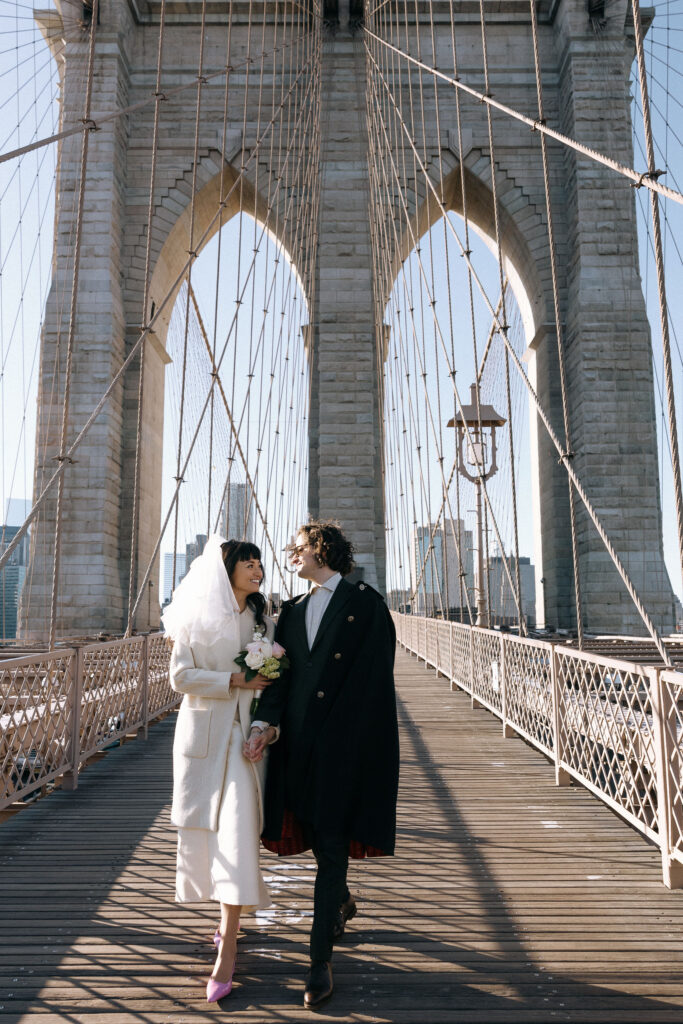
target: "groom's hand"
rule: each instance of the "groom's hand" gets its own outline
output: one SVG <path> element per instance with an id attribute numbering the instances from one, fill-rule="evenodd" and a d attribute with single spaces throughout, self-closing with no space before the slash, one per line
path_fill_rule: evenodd
<path id="1" fill-rule="evenodd" d="M 245 758 L 255 763 L 260 761 L 267 746 L 275 734 L 274 728 L 270 725 L 267 729 L 261 730 L 256 728 L 251 731 L 248 741 L 243 745 L 243 754 Z"/>

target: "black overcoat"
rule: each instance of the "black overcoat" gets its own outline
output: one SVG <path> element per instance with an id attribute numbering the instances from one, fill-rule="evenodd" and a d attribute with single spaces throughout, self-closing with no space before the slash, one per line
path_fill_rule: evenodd
<path id="1" fill-rule="evenodd" d="M 299 825 L 350 837 L 352 856 L 393 854 L 399 765 L 398 731 L 393 674 L 396 631 L 383 597 L 365 583 L 353 585 L 342 579 L 336 588 L 323 617 L 311 651 L 308 646 L 305 624 L 306 596 L 283 603 L 274 638 L 285 648 L 292 668 L 263 693 L 257 718 L 281 726 L 280 738 L 270 749 L 265 796 L 264 845 L 277 852 L 290 854 L 306 848 Z"/>

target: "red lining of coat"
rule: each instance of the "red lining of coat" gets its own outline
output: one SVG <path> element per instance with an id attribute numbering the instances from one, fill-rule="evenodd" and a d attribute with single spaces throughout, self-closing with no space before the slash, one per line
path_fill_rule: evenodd
<path id="1" fill-rule="evenodd" d="M 302 825 L 289 810 L 285 810 L 281 835 L 278 841 L 262 839 L 262 844 L 267 850 L 280 856 L 292 856 L 310 849 L 310 843 L 306 842 Z M 356 840 L 350 839 L 349 856 L 353 859 L 361 859 L 372 857 L 387 856 L 383 851 Z"/>

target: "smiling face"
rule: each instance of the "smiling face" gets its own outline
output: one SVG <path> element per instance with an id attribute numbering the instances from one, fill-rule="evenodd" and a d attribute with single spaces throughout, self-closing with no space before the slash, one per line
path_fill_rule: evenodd
<path id="1" fill-rule="evenodd" d="M 309 543 L 306 534 L 301 532 L 297 536 L 295 546 L 292 550 L 290 556 L 290 564 L 300 578 L 309 580 L 316 579 L 321 568 Z"/>
<path id="2" fill-rule="evenodd" d="M 264 576 L 260 560 L 255 558 L 242 561 L 237 561 L 230 577 L 231 584 L 236 597 L 239 603 L 240 596 L 246 597 L 259 591 Z"/>

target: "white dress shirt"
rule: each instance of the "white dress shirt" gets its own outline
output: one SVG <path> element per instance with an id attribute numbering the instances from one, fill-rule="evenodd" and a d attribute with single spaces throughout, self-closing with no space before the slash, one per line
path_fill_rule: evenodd
<path id="1" fill-rule="evenodd" d="M 309 649 L 313 647 L 322 618 L 336 589 L 342 578 L 341 574 L 337 572 L 323 583 L 319 585 L 315 584 L 311 588 L 305 612 L 305 622 Z"/>
<path id="2" fill-rule="evenodd" d="M 310 590 L 305 613 L 305 623 L 309 650 L 313 645 L 324 613 L 336 589 L 342 578 L 341 574 L 337 572 L 321 585 L 314 584 Z M 268 728 L 269 723 L 262 720 L 255 720 L 251 725 L 262 730 Z M 275 737 L 271 742 L 275 742 L 279 735 L 279 728 Z"/>

